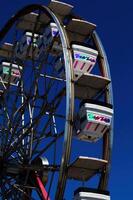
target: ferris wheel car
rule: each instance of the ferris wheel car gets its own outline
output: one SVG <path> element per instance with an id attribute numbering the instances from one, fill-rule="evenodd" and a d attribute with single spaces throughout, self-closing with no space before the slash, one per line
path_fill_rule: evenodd
<path id="1" fill-rule="evenodd" d="M 62 49 L 61 44 L 58 37 L 59 37 L 59 32 L 56 24 L 54 23 L 50 23 L 46 28 L 44 32 L 43 36 L 38 38 L 37 43 L 39 49 L 39 53 L 38 57 L 42 56 L 48 48 L 50 49 L 50 53 L 54 54 L 52 55 L 56 54 L 57 55 Z"/>
<path id="2" fill-rule="evenodd" d="M 75 44 L 72 45 L 73 55 L 74 61 L 73 66 L 75 77 L 76 80 L 85 73 L 90 73 L 96 63 L 97 55 L 98 57 L 98 52 L 95 50 L 94 49 L 79 45 Z"/>
<path id="3" fill-rule="evenodd" d="M 20 66 L 16 64 L 8 62 L 4 62 L 4 60 L 0 65 L 0 82 L 6 84 L 10 82 L 11 85 L 16 85 L 17 87 L 18 82 L 21 77 L 21 74 L 22 66 Z"/>
<path id="4" fill-rule="evenodd" d="M 85 141 L 94 142 L 98 140 L 110 129 L 113 113 L 112 105 L 105 103 L 92 101 L 89 103 L 81 103 L 81 105 L 79 113 L 79 121 L 80 131 L 79 129 L 76 133 L 76 137 L 81 140 Z"/>
<path id="5" fill-rule="evenodd" d="M 32 32 L 25 32 L 23 36 L 20 41 L 16 46 L 15 53 L 16 51 L 16 57 L 21 58 L 19 59 L 24 59 L 26 57 L 27 52 L 27 51 L 30 45 L 33 48 L 30 48 L 29 53 L 29 55 L 27 55 L 28 56 L 32 57 L 33 52 L 35 57 L 37 54 L 37 39 L 39 36 L 39 34 L 32 34 Z"/>
<path id="6" fill-rule="evenodd" d="M 74 75 L 74 79 L 77 80 L 84 74 L 87 73 L 89 74 L 93 68 L 96 63 L 96 60 L 98 55 L 98 51 L 95 50 L 91 48 L 86 47 L 81 45 L 74 44 L 72 45 L 73 55 L 73 65 Z M 65 71 L 61 56 L 56 59 L 56 63 L 55 67 L 58 72 L 60 77 L 64 77 Z"/>
<path id="7" fill-rule="evenodd" d="M 54 38 L 55 37 L 59 35 L 59 32 L 56 24 L 54 23 L 50 23 L 48 27 L 45 29 L 44 36 L 44 40 L 47 40 L 45 41 L 46 43 L 45 42 L 46 47 L 49 46 Z"/>
<path id="8" fill-rule="evenodd" d="M 110 200 L 110 197 L 109 192 L 105 191 L 98 191 L 93 189 L 83 188 L 78 188 L 74 193 L 74 200 L 89 200 L 93 199 L 98 200 Z"/>

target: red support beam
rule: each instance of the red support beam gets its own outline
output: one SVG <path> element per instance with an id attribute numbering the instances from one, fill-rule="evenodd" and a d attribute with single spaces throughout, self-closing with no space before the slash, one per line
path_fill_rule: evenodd
<path id="1" fill-rule="evenodd" d="M 38 186 L 39 189 L 42 195 L 43 199 L 44 200 L 50 200 L 50 197 L 49 197 L 47 192 L 41 180 L 41 179 L 38 174 L 35 174 L 36 179 Z"/>

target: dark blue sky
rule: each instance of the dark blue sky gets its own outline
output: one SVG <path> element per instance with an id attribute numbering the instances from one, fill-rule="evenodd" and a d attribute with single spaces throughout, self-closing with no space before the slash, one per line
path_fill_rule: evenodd
<path id="1" fill-rule="evenodd" d="M 133 158 L 132 154 L 133 150 L 133 134 L 132 130 L 133 120 L 133 105 L 132 107 L 133 98 L 132 80 L 133 72 L 132 55 L 133 51 L 133 38 L 132 40 L 133 32 L 133 26 L 132 24 L 133 14 L 132 10 L 133 6 L 133 2 L 130 0 L 125 1 L 115 0 L 109 0 L 111 1 L 104 0 L 98 1 L 100 0 L 66 0 L 64 1 L 76 6 L 75 7 L 75 12 L 77 13 L 87 20 L 96 24 L 97 24 L 97 31 L 101 38 L 107 53 L 112 77 L 114 97 L 115 112 L 114 133 L 114 142 L 112 162 L 112 166 L 110 182 L 110 187 L 111 195 L 113 200 L 127 200 L 132 198 L 133 163 Z M 1 0 L 0 9 L 0 27 L 2 27 L 9 18 L 25 5 L 33 3 L 45 4 L 49 1 L 41 0 Z"/>

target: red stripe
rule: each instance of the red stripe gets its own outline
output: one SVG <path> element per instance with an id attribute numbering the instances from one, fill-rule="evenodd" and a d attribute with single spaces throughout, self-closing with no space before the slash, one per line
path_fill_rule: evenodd
<path id="1" fill-rule="evenodd" d="M 92 123 L 93 122 L 89 122 L 86 127 L 87 130 L 91 127 Z"/>
<path id="2" fill-rule="evenodd" d="M 107 127 L 108 126 L 104 126 L 104 127 L 101 132 L 103 133 Z"/>
<path id="3" fill-rule="evenodd" d="M 50 200 L 49 196 L 48 198 L 48 193 L 47 193 L 43 184 L 39 176 L 36 174 L 36 178 L 38 185 L 43 197 L 43 200 Z"/>
<path id="4" fill-rule="evenodd" d="M 94 130 L 95 132 L 99 126 L 99 125 L 98 123 Z"/>
<path id="5" fill-rule="evenodd" d="M 82 70 L 84 67 L 86 63 L 83 63 L 83 64 L 80 69 Z"/>
<path id="6" fill-rule="evenodd" d="M 88 72 L 92 66 L 91 64 L 87 71 Z"/>
<path id="7" fill-rule="evenodd" d="M 74 67 L 75 69 L 78 63 L 78 61 L 76 61 L 75 65 L 74 63 Z"/>

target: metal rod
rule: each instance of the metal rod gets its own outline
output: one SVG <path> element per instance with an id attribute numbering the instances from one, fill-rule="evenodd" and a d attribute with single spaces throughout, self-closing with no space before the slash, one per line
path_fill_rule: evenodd
<path id="1" fill-rule="evenodd" d="M 44 200 L 50 200 L 50 197 L 48 197 L 48 194 L 40 178 L 36 173 L 35 176 L 39 189 L 41 192 L 43 199 Z"/>
<path id="2" fill-rule="evenodd" d="M 111 164 L 111 156 L 112 152 L 113 138 L 113 121 L 112 124 L 110 132 L 104 135 L 103 140 L 103 159 L 108 160 L 108 166 L 107 164 L 106 168 L 102 174 L 99 183 L 99 189 L 101 189 L 106 190 L 109 177 L 109 173 Z M 103 46 L 101 41 L 97 33 L 95 31 L 93 34 L 93 38 L 99 52 L 101 58 L 100 62 L 103 69 L 104 75 L 110 79 L 111 79 L 109 64 L 107 58 L 106 53 Z M 106 99 L 107 103 L 109 103 L 113 105 L 113 98 L 112 85 L 110 82 L 110 85 L 107 92 L 107 89 L 106 92 Z"/>

